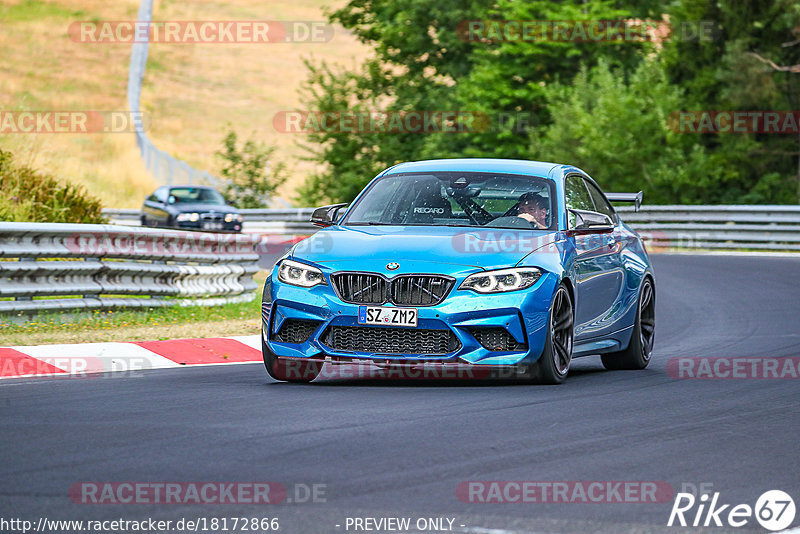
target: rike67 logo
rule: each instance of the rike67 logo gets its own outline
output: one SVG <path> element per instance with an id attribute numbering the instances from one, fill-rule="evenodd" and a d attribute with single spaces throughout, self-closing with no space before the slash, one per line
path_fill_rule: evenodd
<path id="1" fill-rule="evenodd" d="M 791 496 L 780 490 L 771 490 L 762 494 L 757 500 L 753 508 L 748 504 L 738 504 L 734 505 L 721 502 L 719 492 L 714 492 L 711 496 L 704 494 L 697 497 L 690 493 L 677 493 L 669 518 L 667 526 L 717 527 L 728 526 L 738 528 L 750 523 L 753 518 L 764 528 L 771 531 L 777 531 L 785 529 L 794 521 L 796 511 L 794 502 Z"/>

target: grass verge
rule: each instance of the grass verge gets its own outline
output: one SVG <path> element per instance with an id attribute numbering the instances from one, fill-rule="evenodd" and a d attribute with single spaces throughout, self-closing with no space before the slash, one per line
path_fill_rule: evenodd
<path id="1" fill-rule="evenodd" d="M 260 293 L 250 302 L 208 307 L 199 306 L 193 307 L 149 308 L 139 310 L 97 311 L 67 321 L 63 314 L 42 314 L 26 323 L 0 326 L 0 346 L 10 346 L 73 343 L 142 341 L 188 338 L 221 337 L 258 334 L 260 330 Z"/>

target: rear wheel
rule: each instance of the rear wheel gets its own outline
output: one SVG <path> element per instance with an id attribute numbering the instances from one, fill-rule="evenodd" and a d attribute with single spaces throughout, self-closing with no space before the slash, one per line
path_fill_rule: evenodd
<path id="1" fill-rule="evenodd" d="M 645 278 L 640 289 L 636 319 L 628 348 L 623 351 L 604 354 L 601 357 L 604 368 L 611 370 L 640 370 L 646 368 L 651 358 L 654 344 L 655 328 L 655 297 L 654 286 L 650 278 Z"/>
<path id="2" fill-rule="evenodd" d="M 265 366 L 268 373 L 273 379 L 281 381 L 301 383 L 305 383 L 310 382 L 316 378 L 321 371 L 324 362 L 318 359 L 309 359 L 308 361 L 279 359 L 268 347 L 262 336 L 262 352 Z"/>
<path id="3" fill-rule="evenodd" d="M 567 287 L 562 284 L 555 293 L 550 311 L 548 332 L 542 354 L 537 362 L 522 373 L 524 377 L 537 383 L 554 385 L 562 383 L 567 377 L 572 357 L 574 332 L 574 314 L 572 301 Z"/>

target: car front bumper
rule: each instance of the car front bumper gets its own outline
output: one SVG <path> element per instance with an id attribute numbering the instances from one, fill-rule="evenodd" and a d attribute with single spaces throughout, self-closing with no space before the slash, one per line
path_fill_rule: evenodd
<path id="1" fill-rule="evenodd" d="M 242 223 L 237 221 L 229 222 L 219 222 L 211 223 L 214 225 L 209 227 L 204 227 L 204 223 L 201 221 L 177 221 L 174 223 L 177 228 L 196 231 L 223 232 L 242 232 Z"/>
<path id="2" fill-rule="evenodd" d="M 360 360 L 403 365 L 429 363 L 504 366 L 534 363 L 541 355 L 548 329 L 549 307 L 559 281 L 556 275 L 545 272 L 535 285 L 528 289 L 489 295 L 480 295 L 468 290 L 458 290 L 459 280 L 441 304 L 434 306 L 418 307 L 418 327 L 380 327 L 358 324 L 359 305 L 346 303 L 338 298 L 330 285 L 319 285 L 309 289 L 288 285 L 278 280 L 274 271 L 265 286 L 262 315 L 262 336 L 268 349 L 279 357 L 288 359 L 327 358 L 336 361 Z M 448 336 L 448 350 L 434 353 L 397 350 L 397 342 L 409 345 L 408 338 L 422 338 Z M 496 333 L 503 328 L 517 345 L 511 350 L 490 350 L 479 341 L 482 332 L 491 331 Z M 371 341 L 360 350 L 344 350 L 334 342 L 331 333 L 333 329 Z M 285 333 L 293 328 L 306 328 L 301 334 L 288 337 Z"/>

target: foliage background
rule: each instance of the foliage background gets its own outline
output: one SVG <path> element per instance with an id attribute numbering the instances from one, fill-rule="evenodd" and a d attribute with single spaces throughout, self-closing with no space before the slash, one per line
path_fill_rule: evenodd
<path id="1" fill-rule="evenodd" d="M 679 133 L 669 128 L 669 114 L 683 110 L 796 110 L 800 108 L 800 73 L 777 71 L 764 60 L 783 66 L 800 65 L 800 4 L 792 0 L 675 0 L 667 3 L 650 0 L 567 0 L 563 2 L 496 0 L 350 0 L 347 5 L 329 14 L 330 20 L 347 28 L 375 53 L 359 68 L 344 68 L 323 62 L 308 62 L 309 76 L 303 91 L 309 109 L 324 111 L 384 111 L 437 110 L 486 112 L 491 116 L 520 114 L 534 118 L 522 127 L 455 134 L 311 133 L 306 146 L 311 160 L 321 165 L 300 190 L 301 203 L 349 202 L 376 173 L 398 162 L 440 157 L 502 157 L 574 163 L 593 175 L 606 190 L 643 190 L 649 203 L 717 204 L 722 203 L 797 203 L 800 199 L 800 135 Z M 468 41 L 458 38 L 458 24 L 471 20 L 586 21 L 635 19 L 668 22 L 673 32 L 664 39 L 608 42 Z"/>

